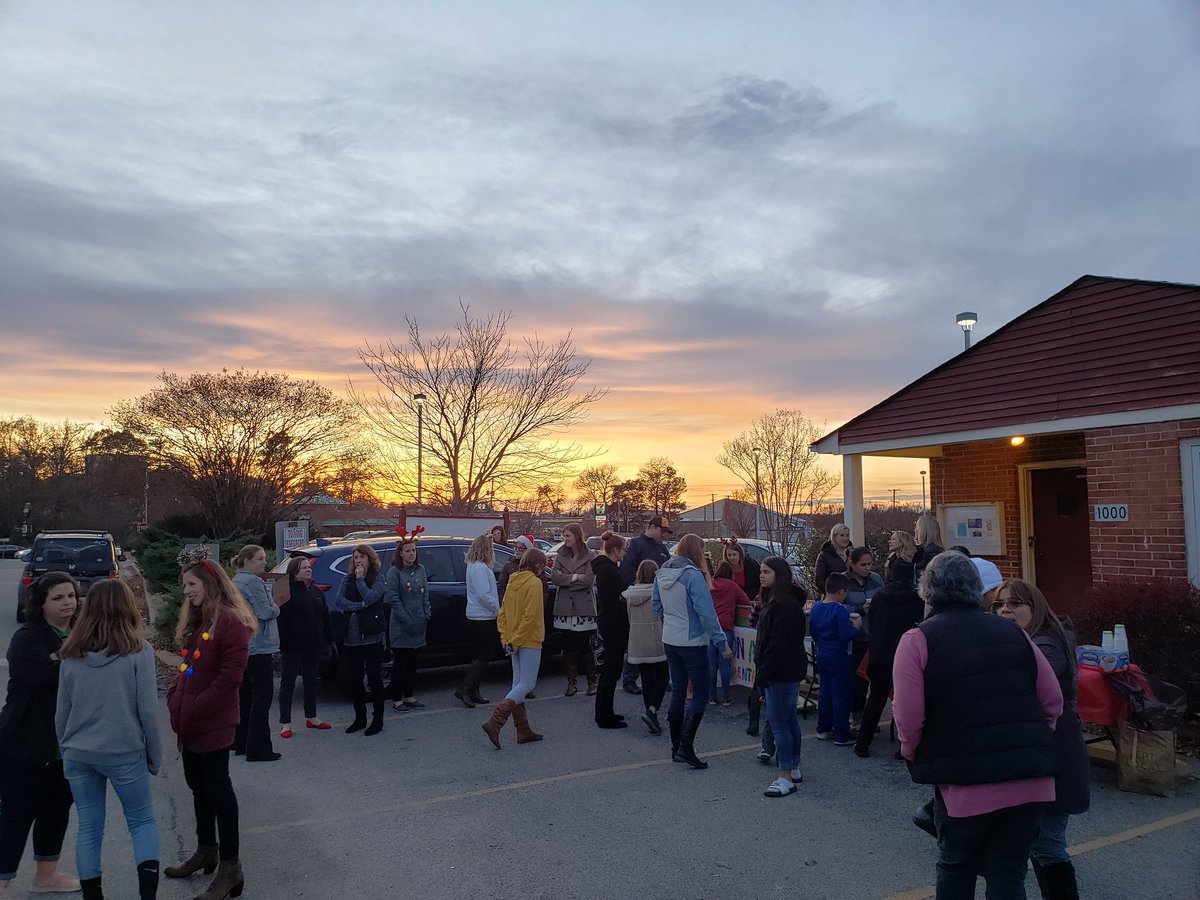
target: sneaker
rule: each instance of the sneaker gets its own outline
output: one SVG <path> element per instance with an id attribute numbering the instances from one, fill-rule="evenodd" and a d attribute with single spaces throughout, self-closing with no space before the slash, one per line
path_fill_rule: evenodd
<path id="1" fill-rule="evenodd" d="M 635 696 L 641 695 L 643 692 L 642 688 L 636 683 L 623 684 L 623 691 Z"/>
<path id="2" fill-rule="evenodd" d="M 402 701 L 404 709 L 415 710 L 425 709 L 427 706 L 414 698 L 407 698 Z"/>
<path id="3" fill-rule="evenodd" d="M 869 747 L 860 746 L 856 744 L 854 748 L 855 755 L 861 758 L 870 758 L 870 752 Z"/>
<path id="4" fill-rule="evenodd" d="M 758 761 L 764 764 L 770 764 L 773 758 L 773 755 L 764 749 L 759 751 L 756 755 Z"/>
<path id="5" fill-rule="evenodd" d="M 733 702 L 731 697 L 727 697 L 722 703 L 722 707 L 731 707 Z"/>
<path id="6" fill-rule="evenodd" d="M 845 740 L 836 740 L 833 742 L 835 746 L 841 747 L 845 747 L 854 746 L 856 742 L 854 738 L 850 738 Z"/>
<path id="7" fill-rule="evenodd" d="M 719 700 L 715 696 L 709 701 L 710 705 L 716 706 L 719 704 Z"/>
<path id="8" fill-rule="evenodd" d="M 640 719 L 647 727 L 651 735 L 660 735 L 662 732 L 661 725 L 656 713 L 648 710 L 640 714 Z"/>
<path id="9" fill-rule="evenodd" d="M 831 740 L 833 736 L 831 732 L 824 732 L 818 731 L 814 734 L 816 739 L 822 741 L 827 741 Z"/>

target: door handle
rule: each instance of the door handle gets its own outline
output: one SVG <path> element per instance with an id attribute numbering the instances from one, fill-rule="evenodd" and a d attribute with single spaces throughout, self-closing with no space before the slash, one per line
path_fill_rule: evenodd
<path id="1" fill-rule="evenodd" d="M 1030 535 L 1027 540 L 1029 548 L 1033 548 L 1035 545 L 1035 535 Z"/>

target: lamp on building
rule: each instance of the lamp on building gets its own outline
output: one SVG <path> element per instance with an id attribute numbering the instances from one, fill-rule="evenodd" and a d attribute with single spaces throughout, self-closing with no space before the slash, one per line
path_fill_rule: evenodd
<path id="1" fill-rule="evenodd" d="M 418 428 L 417 449 L 418 453 L 417 466 L 417 508 L 422 509 L 422 491 L 423 437 L 423 404 L 427 398 L 424 393 L 416 393 L 413 398 L 417 407 Z"/>
<path id="2" fill-rule="evenodd" d="M 1010 437 L 1010 442 L 1011 446 L 1015 447 L 1020 446 L 1025 443 L 1025 437 L 1023 436 L 1018 435 Z"/>
<path id="3" fill-rule="evenodd" d="M 760 539 L 761 521 L 761 500 L 759 466 L 761 451 L 760 447 L 754 447 L 752 451 L 754 456 L 755 470 L 755 492 L 756 504 L 755 515 L 755 540 Z"/>
<path id="4" fill-rule="evenodd" d="M 971 335 L 973 328 L 978 320 L 977 313 L 966 311 L 956 315 L 956 323 L 962 328 L 964 335 L 964 350 L 969 350 L 971 346 Z"/>
<path id="5" fill-rule="evenodd" d="M 926 494 L 926 480 L 927 470 L 921 470 L 920 473 L 922 481 L 922 516 L 927 515 Z"/>

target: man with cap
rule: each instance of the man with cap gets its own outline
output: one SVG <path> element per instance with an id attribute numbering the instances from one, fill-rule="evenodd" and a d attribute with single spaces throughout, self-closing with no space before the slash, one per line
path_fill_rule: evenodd
<path id="1" fill-rule="evenodd" d="M 656 515 L 651 518 L 640 535 L 629 541 L 624 559 L 618 569 L 623 581 L 627 587 L 635 583 L 637 570 L 642 561 L 649 559 L 657 563 L 660 567 L 670 559 L 670 554 L 663 542 L 664 535 L 671 535 L 673 532 L 665 515 Z M 636 695 L 643 693 L 637 684 L 638 669 L 626 662 L 622 674 L 623 689 L 628 693 Z"/>

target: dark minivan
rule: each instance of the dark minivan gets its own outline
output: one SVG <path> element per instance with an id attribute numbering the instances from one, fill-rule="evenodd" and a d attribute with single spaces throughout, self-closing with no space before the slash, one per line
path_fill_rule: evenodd
<path id="1" fill-rule="evenodd" d="M 112 534 L 104 531 L 80 530 L 42 531 L 36 537 L 29 553 L 18 590 L 17 621 L 24 622 L 24 601 L 27 588 L 35 579 L 48 572 L 65 572 L 75 578 L 79 585 L 81 601 L 94 581 L 119 577 L 119 560 L 123 560 L 124 554 L 118 554 Z"/>

